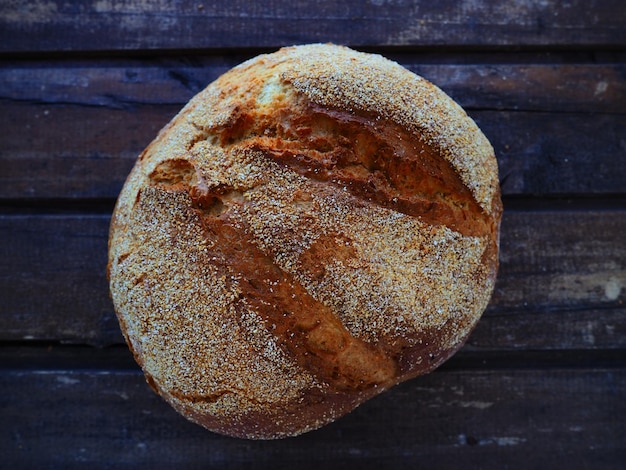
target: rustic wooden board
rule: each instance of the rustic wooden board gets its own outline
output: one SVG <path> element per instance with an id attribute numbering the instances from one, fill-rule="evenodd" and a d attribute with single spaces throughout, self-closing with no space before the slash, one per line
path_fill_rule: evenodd
<path id="1" fill-rule="evenodd" d="M 522 63 L 506 63 L 506 57 L 494 53 L 468 57 L 451 53 L 431 54 L 405 53 L 388 56 L 408 69 L 432 81 L 453 97 L 465 109 L 494 109 L 524 111 L 604 113 L 623 113 L 626 100 L 626 65 L 620 62 L 597 63 L 598 59 L 592 56 L 549 56 L 549 60 L 535 54 L 522 59 Z M 25 60 L 0 61 L 0 99 L 46 104 L 71 104 L 123 108 L 141 104 L 182 105 L 220 75 L 250 57 L 246 55 L 234 54 L 230 56 L 178 56 L 153 59 L 89 59 L 75 60 L 61 59 L 41 61 Z"/>
<path id="2" fill-rule="evenodd" d="M 232 439 L 214 434 L 184 420 L 148 388 L 140 372 L 121 370 L 4 370 L 0 375 L 0 452 L 7 468 L 20 468 L 27 462 L 30 467 L 67 468 L 90 466 L 146 468 L 173 466 L 208 468 L 376 468 L 485 468 L 574 468 L 615 469 L 617 462 L 626 460 L 626 425 L 625 416 L 626 369 L 543 368 L 539 369 L 444 370 L 407 382 L 363 405 L 351 414 L 322 429 L 294 439 L 261 442 Z"/>
<path id="3" fill-rule="evenodd" d="M 566 3 L 534 1 L 518 2 L 499 2 L 495 0 L 458 2 L 450 0 L 436 2 L 375 0 L 370 2 L 319 0 L 313 8 L 309 1 L 279 0 L 257 3 L 241 0 L 206 2 L 183 0 L 172 3 L 165 0 L 81 1 L 37 0 L 26 3 L 14 0 L 0 4 L 0 51 L 7 53 L 53 51 L 186 49 L 248 47 L 274 47 L 278 45 L 311 42 L 333 42 L 352 45 L 485 46 L 622 46 L 626 40 L 626 14 L 620 2 L 615 0 L 572 0 Z"/>
<path id="4" fill-rule="evenodd" d="M 1 198 L 116 198 L 137 156 L 178 110 L 178 106 L 163 107 L 144 106 L 126 110 L 77 106 L 40 106 L 6 104 L 0 117 L 0 186 Z"/>
<path id="5" fill-rule="evenodd" d="M 612 194 L 625 192 L 626 159 L 623 158 L 625 141 L 622 136 L 626 135 L 626 115 L 608 114 L 574 114 L 474 111 L 469 113 L 492 143 L 498 160 L 501 188 L 503 195 L 527 195 L 544 196 L 564 194 Z"/>
<path id="6" fill-rule="evenodd" d="M 544 311 L 532 308 L 510 314 L 507 312 L 501 315 L 493 311 L 486 312 L 462 349 L 461 354 L 468 352 L 485 352 L 526 351 L 593 350 L 597 349 L 608 350 L 623 350 L 626 345 L 626 308 L 619 308 L 584 310 L 574 309 L 570 310 Z"/>
<path id="7" fill-rule="evenodd" d="M 551 2 L 532 0 L 514 2 L 441 0 L 291 1 L 89 0 L 0 1 L 0 418 L 0 468 L 269 468 L 568 468 L 619 469 L 626 460 L 626 259 L 626 111 L 626 10 L 619 0 Z M 500 275 L 491 304 L 463 349 L 431 375 L 403 384 L 322 430 L 284 441 L 252 442 L 220 437 L 184 420 L 149 389 L 122 338 L 109 298 L 105 275 L 107 232 L 113 203 L 136 157 L 186 101 L 220 74 L 249 57 L 289 44 L 330 41 L 385 55 L 439 85 L 469 112 L 495 146 L 505 200 Z"/>
<path id="8" fill-rule="evenodd" d="M 122 341 L 118 325 L 113 313 L 106 280 L 107 244 L 109 216 L 98 215 L 62 216 L 34 216 L 0 217 L 1 244 L 0 257 L 4 261 L 0 266 L 0 291 L 3 297 L 0 317 L 0 330 L 3 340 L 61 339 L 98 344 L 112 341 Z"/>
<path id="9" fill-rule="evenodd" d="M 626 211 L 505 211 L 502 229 L 500 273 L 495 292 L 483 324 L 478 329 L 474 347 L 482 350 L 513 349 L 613 348 L 624 346 L 622 333 L 626 328 L 624 304 L 626 300 L 626 246 L 622 241 L 626 229 Z M 0 291 L 5 293 L 0 308 L 0 340 L 43 340 L 75 342 L 103 345 L 122 341 L 109 297 L 105 273 L 109 215 L 47 214 L 28 215 L 8 214 L 0 216 L 0 258 L 5 261 L 0 267 Z M 603 308 L 601 318 L 594 315 Z"/>
<path id="10" fill-rule="evenodd" d="M 120 109 L 92 106 L 27 103 L 4 103 L 0 122 L 0 198 L 115 198 L 138 155 L 181 107 L 177 105 L 135 105 Z M 626 159 L 622 158 L 626 123 L 626 114 L 553 113 L 474 110 L 469 113 L 477 122 L 494 146 L 499 161 L 503 195 L 532 194 L 612 194 L 625 192 Z"/>
<path id="11" fill-rule="evenodd" d="M 556 307 L 585 308 L 620 306 L 626 298 L 626 246 L 623 235 L 626 228 L 626 211 L 571 212 L 564 211 L 510 212 L 503 217 L 502 228 L 499 278 L 491 304 L 506 311 L 534 309 L 552 310 Z"/>

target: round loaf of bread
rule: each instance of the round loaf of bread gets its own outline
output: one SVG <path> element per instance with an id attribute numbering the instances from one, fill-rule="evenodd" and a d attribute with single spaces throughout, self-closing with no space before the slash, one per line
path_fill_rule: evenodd
<path id="1" fill-rule="evenodd" d="M 120 195 L 112 219 L 109 246 L 109 286 L 122 331 L 149 384 L 183 416 L 215 432 L 244 438 L 267 439 L 292 436 L 324 426 L 397 383 L 433 370 L 460 348 L 487 306 L 496 278 L 501 207 L 496 161 L 491 145 L 466 113 L 437 87 L 386 58 L 332 45 L 308 45 L 284 49 L 249 60 L 226 73 L 192 99 L 141 154 Z"/>

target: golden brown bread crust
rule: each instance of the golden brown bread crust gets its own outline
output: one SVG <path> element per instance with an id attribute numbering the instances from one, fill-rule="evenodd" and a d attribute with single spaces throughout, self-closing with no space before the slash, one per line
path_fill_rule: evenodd
<path id="1" fill-rule="evenodd" d="M 109 267 L 111 292 L 122 330 L 151 386 L 186 417 L 214 431 L 238 437 L 265 439 L 296 435 L 327 424 L 369 398 L 402 381 L 433 370 L 461 346 L 485 309 L 495 282 L 501 206 L 494 151 L 471 119 L 449 98 L 430 83 L 383 58 L 332 45 L 313 45 L 288 48 L 250 60 L 227 73 L 191 100 L 140 156 L 119 198 L 111 225 Z"/>

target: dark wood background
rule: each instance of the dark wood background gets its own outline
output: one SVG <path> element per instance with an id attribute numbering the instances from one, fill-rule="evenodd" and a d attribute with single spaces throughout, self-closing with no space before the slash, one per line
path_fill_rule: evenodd
<path id="1" fill-rule="evenodd" d="M 443 468 L 626 468 L 626 25 L 626 8 L 622 0 L 418 1 L 388 0 L 300 1 L 34 0 L 29 2 L 0 0 L 0 468 L 9 468 Z M 109 298 L 105 274 L 108 225 L 114 201 L 137 155 L 188 99 L 229 68 L 250 57 L 284 45 L 329 41 L 388 56 L 439 85 L 465 108 L 492 141 L 498 157 L 505 210 L 502 227 L 501 270 L 491 304 L 466 346 L 437 372 L 409 382 L 365 404 L 339 422 L 297 438 L 263 443 L 217 436 L 183 419 L 149 389 L 123 342 Z"/>

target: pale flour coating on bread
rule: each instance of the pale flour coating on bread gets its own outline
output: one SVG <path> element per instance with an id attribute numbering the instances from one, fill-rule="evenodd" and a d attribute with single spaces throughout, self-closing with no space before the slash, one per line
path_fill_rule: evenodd
<path id="1" fill-rule="evenodd" d="M 186 194 L 161 192 L 149 187 L 141 191 L 140 198 L 131 220 L 133 237 L 131 251 L 120 263 L 112 289 L 126 294 L 114 298 L 119 311 L 143 313 L 123 317 L 125 332 L 131 346 L 153 385 L 171 401 L 183 409 L 191 403 L 205 413 L 217 416 L 224 415 L 224 409 L 228 410 L 229 420 L 236 420 L 238 414 L 260 409 L 267 403 L 297 401 L 301 390 L 320 386 L 310 374 L 298 368 L 278 347 L 258 315 L 245 309 L 237 309 L 237 281 L 213 266 L 211 243 L 203 232 L 197 215 L 189 209 L 190 201 Z"/>
<path id="2" fill-rule="evenodd" d="M 216 432 L 247 438 L 274 438 L 295 435 L 323 426 L 396 383 L 432 370 L 461 346 L 485 309 L 495 282 L 501 208 L 494 151 L 470 118 L 439 89 L 387 59 L 328 44 L 294 47 L 249 60 L 225 74 L 191 100 L 140 156 L 119 198 L 111 225 L 109 260 L 111 292 L 122 329 L 151 386 L 186 417 Z"/>
<path id="3" fill-rule="evenodd" d="M 498 174 L 492 146 L 475 124 L 466 114 L 464 110 L 433 84 L 380 55 L 373 54 L 363 55 L 346 48 L 329 48 L 324 45 L 310 45 L 309 49 L 293 48 L 289 58 L 295 64 L 283 75 L 297 90 L 306 94 L 311 100 L 326 106 L 366 111 L 373 115 L 389 119 L 410 130 L 427 138 L 439 147 L 442 156 L 451 162 L 467 186 L 473 190 L 476 199 L 486 211 L 492 212 L 492 201 L 498 189 L 497 181 L 493 181 L 493 173 Z"/>

